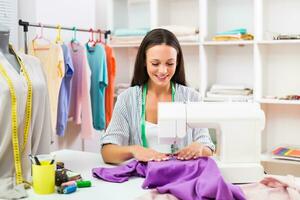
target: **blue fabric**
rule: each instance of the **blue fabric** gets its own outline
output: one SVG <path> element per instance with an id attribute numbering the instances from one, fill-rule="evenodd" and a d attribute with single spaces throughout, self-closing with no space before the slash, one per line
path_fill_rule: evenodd
<path id="1" fill-rule="evenodd" d="M 148 28 L 141 28 L 139 29 L 118 29 L 114 31 L 114 35 L 117 36 L 142 36 L 146 35 L 149 30 L 150 32 L 150 29 Z"/>
<path id="2" fill-rule="evenodd" d="M 86 45 L 88 62 L 91 70 L 91 87 L 90 91 L 91 99 L 92 110 L 93 122 L 93 127 L 97 130 L 101 130 L 105 129 L 105 93 L 105 88 L 107 87 L 108 83 L 107 64 L 106 59 L 106 55 L 105 50 L 103 46 L 98 44 L 94 47 L 90 47 L 87 43 Z"/>
<path id="3" fill-rule="evenodd" d="M 65 73 L 61 83 L 61 87 L 60 88 L 58 101 L 57 120 L 56 127 L 57 135 L 63 136 L 64 134 L 67 123 L 69 107 L 70 105 L 70 84 L 74 71 L 72 61 L 69 50 L 67 46 L 68 45 L 63 44 L 62 47 L 64 57 Z"/>

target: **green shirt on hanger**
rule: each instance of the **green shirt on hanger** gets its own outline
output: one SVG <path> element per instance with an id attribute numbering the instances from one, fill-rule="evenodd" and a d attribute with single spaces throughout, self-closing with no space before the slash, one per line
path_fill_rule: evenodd
<path id="1" fill-rule="evenodd" d="M 90 91 L 91 99 L 92 110 L 93 122 L 93 127 L 97 130 L 101 130 L 105 129 L 105 88 L 107 87 L 108 83 L 107 64 L 106 59 L 106 55 L 105 50 L 103 46 L 98 44 L 93 47 L 90 47 L 87 43 L 86 45 L 88 62 L 91 70 L 91 87 Z"/>

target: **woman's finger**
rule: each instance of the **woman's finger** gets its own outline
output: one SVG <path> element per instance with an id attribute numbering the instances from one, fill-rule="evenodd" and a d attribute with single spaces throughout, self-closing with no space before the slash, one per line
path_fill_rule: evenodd
<path id="1" fill-rule="evenodd" d="M 176 158 L 182 160 L 183 160 L 186 155 L 188 151 L 187 149 L 182 149 L 182 150 L 178 152 Z"/>
<path id="2" fill-rule="evenodd" d="M 191 151 L 187 153 L 184 157 L 185 160 L 189 160 L 193 158 L 196 154 L 198 152 Z"/>

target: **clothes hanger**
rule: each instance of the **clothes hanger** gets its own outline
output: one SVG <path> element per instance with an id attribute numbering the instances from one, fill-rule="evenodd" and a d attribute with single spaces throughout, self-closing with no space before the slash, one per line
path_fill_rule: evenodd
<path id="1" fill-rule="evenodd" d="M 103 44 L 104 44 L 101 38 L 102 36 L 101 31 L 99 28 L 97 31 L 98 35 L 98 39 L 97 37 L 96 43 Z"/>
<path id="2" fill-rule="evenodd" d="M 55 41 L 56 44 L 62 44 L 63 42 L 62 38 L 61 37 L 61 25 L 58 24 L 57 27 L 56 31 L 57 29 L 57 35 Z"/>
<path id="3" fill-rule="evenodd" d="M 77 48 L 73 45 L 79 45 L 79 41 L 78 41 L 76 36 L 77 30 L 75 26 L 73 28 L 73 36 L 71 40 L 71 48 L 74 49 L 72 50 L 76 52 L 78 49 L 75 49 Z"/>
<path id="4" fill-rule="evenodd" d="M 39 22 L 40 29 L 40 33 L 38 36 L 38 32 L 35 37 L 32 41 L 33 45 L 33 49 L 36 50 L 48 50 L 50 48 L 51 42 L 49 39 L 45 38 L 43 32 L 44 28 L 42 24 L 40 23 Z M 39 42 L 43 42 L 46 44 L 44 44 L 40 47 L 35 47 L 35 43 L 39 41 Z"/>
<path id="5" fill-rule="evenodd" d="M 75 26 L 73 28 L 73 36 L 71 42 L 72 43 L 79 43 L 79 41 L 78 41 L 76 36 L 77 30 Z"/>
<path id="6" fill-rule="evenodd" d="M 89 47 L 95 47 L 96 43 L 96 41 L 94 39 L 94 31 L 91 27 L 89 31 L 91 35 L 91 36 L 88 41 L 87 43 Z"/>

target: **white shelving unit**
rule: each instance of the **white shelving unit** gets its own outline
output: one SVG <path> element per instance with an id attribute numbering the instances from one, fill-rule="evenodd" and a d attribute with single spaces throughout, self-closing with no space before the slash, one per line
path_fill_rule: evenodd
<path id="1" fill-rule="evenodd" d="M 300 16 L 300 0 L 294 0 L 176 0 L 111 0 L 108 5 L 111 11 L 109 16 L 115 16 L 109 20 L 109 28 L 146 28 L 150 29 L 165 25 L 176 25 L 193 26 L 199 28 L 199 41 L 191 43 L 181 43 L 184 52 L 186 74 L 189 86 L 198 88 L 203 97 L 213 84 L 241 84 L 254 89 L 254 101 L 261 103 L 266 115 L 266 126 L 262 136 L 262 160 L 268 172 L 272 172 L 272 166 L 277 169 L 290 162 L 275 160 L 266 155 L 277 146 L 283 144 L 300 145 L 300 101 L 294 101 L 264 98 L 268 96 L 275 96 L 280 97 L 293 94 L 300 95 L 300 40 L 273 40 L 273 36 L 282 33 L 300 33 L 300 26 L 297 26 Z M 132 74 L 135 57 L 139 44 L 114 44 L 118 68 L 117 81 L 125 81 L 130 82 Z M 254 35 L 254 41 L 212 41 L 211 39 L 217 32 L 246 27 L 248 32 Z M 300 162 L 293 162 L 292 166 L 300 167 Z M 288 168 L 292 170 L 285 173 L 295 173 L 295 168 Z M 132 10 L 136 8 L 136 13 Z"/>

